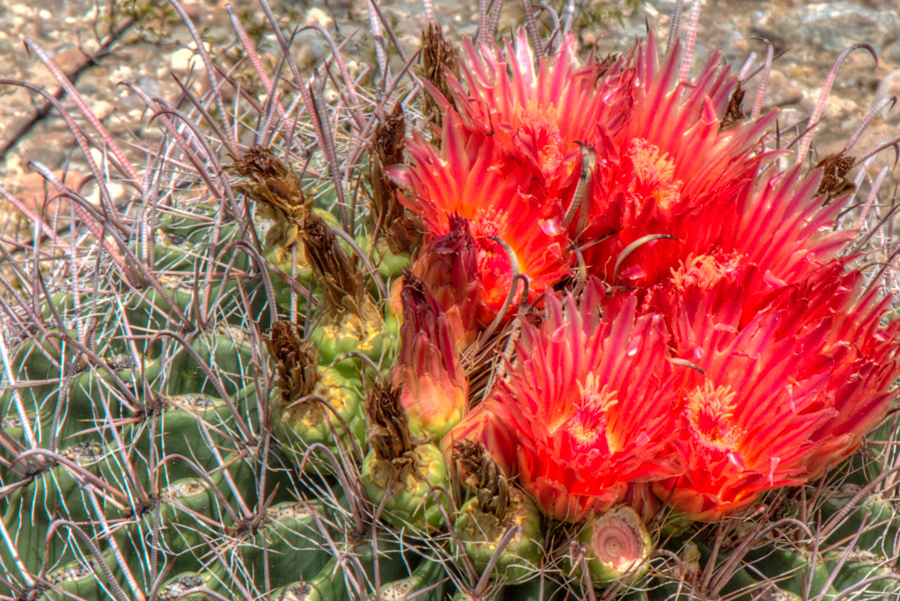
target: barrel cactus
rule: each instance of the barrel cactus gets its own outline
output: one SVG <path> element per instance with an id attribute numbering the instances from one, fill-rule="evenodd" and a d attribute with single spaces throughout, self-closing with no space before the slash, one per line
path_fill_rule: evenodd
<path id="1" fill-rule="evenodd" d="M 266 1 L 260 3 L 284 52 L 277 76 L 266 70 L 239 19 L 232 20 L 257 86 L 241 87 L 207 61 L 208 91 L 176 107 L 140 92 L 164 136 L 147 144 L 146 166 L 139 168 L 83 103 L 76 103 L 94 129 L 88 133 L 59 105 L 96 176 L 94 200 L 67 186 L 37 162 L 63 207 L 53 224 L 33 215 L 35 243 L 5 254 L 0 421 L 0 599 L 30 599 L 392 599 L 887 599 L 900 595 L 894 413 L 900 327 L 882 283 L 893 254 L 868 234 L 888 222 L 891 210 L 873 206 L 883 175 L 860 204 L 851 170 L 862 162 L 845 151 L 808 166 L 812 129 L 788 144 L 773 115 L 741 108 L 752 63 L 735 75 L 715 57 L 691 70 L 693 34 L 662 49 L 655 34 L 614 56 L 580 55 L 567 18 L 554 32 L 541 31 L 527 7 L 528 27 L 500 41 L 486 15 L 476 40 L 452 45 L 432 18 L 423 36 L 422 63 L 396 73 L 380 45 L 377 72 L 353 81 L 338 50 L 312 73 L 301 73 Z M 220 90 L 237 89 L 230 112 Z M 113 181 L 126 186 L 122 198 L 110 196 Z M 59 77 L 48 55 L 27 42 Z"/>

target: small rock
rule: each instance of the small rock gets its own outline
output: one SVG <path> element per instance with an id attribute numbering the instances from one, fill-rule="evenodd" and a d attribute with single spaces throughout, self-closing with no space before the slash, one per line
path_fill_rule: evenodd
<path id="1" fill-rule="evenodd" d="M 837 127 L 843 127 L 843 123 L 848 120 L 854 120 L 860 116 L 858 104 L 853 100 L 849 98 L 845 98 L 832 93 L 826 98 L 823 116 L 828 119 L 829 124 L 827 129 L 833 130 Z M 818 89 L 815 94 L 808 95 L 804 97 L 800 104 L 800 108 L 807 114 L 812 114 L 819 97 Z"/>
<path id="2" fill-rule="evenodd" d="M 305 25 L 317 25 L 327 30 L 332 27 L 334 20 L 330 14 L 321 8 L 317 7 L 312 7 L 307 13 L 305 19 Z"/>
<path id="3" fill-rule="evenodd" d="M 152 98 L 160 96 L 162 92 L 159 80 L 155 78 L 145 76 L 138 79 L 137 84 L 139 88 Z"/>
<path id="4" fill-rule="evenodd" d="M 788 45 L 809 46 L 816 50 L 836 53 L 857 42 L 866 42 L 871 44 L 879 51 L 892 41 L 900 37 L 900 18 L 895 10 L 880 10 L 869 8 L 853 2 L 840 1 L 818 4 L 809 4 L 781 16 L 772 15 L 774 29 Z"/>
<path id="5" fill-rule="evenodd" d="M 799 103 L 803 99 L 804 95 L 801 89 L 779 71 L 772 70 L 767 84 L 763 101 L 763 110 L 795 104 Z"/>
<path id="6" fill-rule="evenodd" d="M 74 71 L 77 67 L 85 61 L 87 57 L 80 47 L 72 45 L 67 45 L 66 47 L 58 51 L 53 57 L 54 62 L 65 72 L 69 73 Z"/>
<path id="7" fill-rule="evenodd" d="M 202 59 L 191 48 L 181 48 L 173 53 L 170 58 L 170 68 L 175 72 L 181 74 L 188 72 L 192 67 L 195 73 L 199 69 L 203 69 L 203 64 Z"/>
<path id="8" fill-rule="evenodd" d="M 900 63 L 900 40 L 892 44 L 884 51 L 880 57 L 881 58 L 891 63 Z"/>
<path id="9" fill-rule="evenodd" d="M 112 85 L 116 85 L 122 81 L 127 81 L 133 79 L 133 70 L 128 65 L 119 65 L 110 73 L 109 80 Z"/>

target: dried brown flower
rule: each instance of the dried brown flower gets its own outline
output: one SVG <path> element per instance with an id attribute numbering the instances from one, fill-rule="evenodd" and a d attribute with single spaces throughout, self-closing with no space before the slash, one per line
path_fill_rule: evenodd
<path id="1" fill-rule="evenodd" d="M 506 478 L 499 466 L 487 452 L 482 444 L 466 439 L 454 443 L 454 449 L 453 460 L 458 461 L 465 474 L 465 483 L 475 489 L 478 508 L 481 512 L 493 514 L 502 522 L 507 512 L 509 504 L 509 486 Z"/>
<path id="2" fill-rule="evenodd" d="M 348 311 L 362 317 L 367 300 L 367 293 L 364 280 L 355 263 L 348 254 L 339 244 L 334 233 L 325 221 L 311 212 L 303 223 L 303 239 L 306 256 L 323 292 L 326 309 L 336 313 Z"/>
<path id="3" fill-rule="evenodd" d="M 821 195 L 827 195 L 827 201 L 850 194 L 855 188 L 855 184 L 845 178 L 855 162 L 855 157 L 846 155 L 841 152 L 824 157 L 814 167 L 823 169 L 823 177 L 818 188 L 817 193 Z"/>
<path id="4" fill-rule="evenodd" d="M 274 384 L 282 390 L 282 400 L 287 404 L 312 393 L 318 378 L 317 364 L 318 360 L 316 347 L 312 344 L 303 340 L 299 327 L 291 322 L 280 321 L 275 323 L 268 333 L 265 343 L 270 356 L 276 362 L 277 377 Z"/>
<path id="5" fill-rule="evenodd" d="M 447 76 L 448 72 L 455 80 L 459 80 L 459 69 L 456 53 L 452 45 L 444 36 L 440 25 L 436 23 L 430 23 L 427 29 L 422 33 L 422 76 L 438 90 L 449 102 L 453 103 Z M 428 94 L 422 95 L 423 103 L 423 112 L 437 127 L 441 127 L 443 112 L 436 101 Z"/>
<path id="6" fill-rule="evenodd" d="M 373 382 L 366 397 L 366 411 L 369 422 L 368 442 L 375 451 L 378 459 L 392 462 L 405 456 L 415 445 L 409 429 L 407 416 L 400 400 L 400 387 Z"/>

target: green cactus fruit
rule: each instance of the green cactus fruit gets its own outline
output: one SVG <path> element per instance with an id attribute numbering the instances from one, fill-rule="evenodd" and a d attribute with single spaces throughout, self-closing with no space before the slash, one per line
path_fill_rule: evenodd
<path id="1" fill-rule="evenodd" d="M 492 577 L 497 581 L 513 584 L 527 580 L 534 576 L 543 556 L 540 513 L 534 502 L 522 491 L 509 485 L 501 470 L 481 445 L 467 440 L 456 444 L 454 458 L 460 463 L 461 471 L 466 474 L 466 484 L 475 489 L 475 497 L 466 502 L 460 509 L 455 522 L 455 530 L 476 570 L 481 573 L 490 568 Z M 506 545 L 497 555 L 501 544 Z"/>
<path id="2" fill-rule="evenodd" d="M 408 253 L 391 251 L 389 242 L 383 238 L 379 239 L 373 246 L 370 237 L 366 236 L 357 238 L 357 244 L 363 252 L 370 256 L 373 264 L 377 267 L 380 277 L 386 281 L 394 281 L 402 277 L 404 270 L 408 268 L 411 264 L 410 258 Z"/>
<path id="3" fill-rule="evenodd" d="M 439 529 L 445 525 L 444 513 L 439 509 L 440 501 L 434 500 L 442 494 L 432 492 L 435 487 L 446 487 L 449 481 L 443 455 L 435 444 L 419 444 L 395 460 L 379 459 L 377 450 L 370 451 L 363 462 L 361 470 L 361 483 L 370 501 L 377 506 L 383 506 L 383 518 L 396 528 Z"/>
<path id="4" fill-rule="evenodd" d="M 344 453 L 356 454 L 356 449 L 363 448 L 365 433 L 361 385 L 358 378 L 350 378 L 333 368 L 319 368 L 316 361 L 317 353 L 315 346 L 302 340 L 297 327 L 287 322 L 277 322 L 270 333 L 267 342 L 270 355 L 275 359 L 279 377 L 276 381 L 272 404 L 274 432 L 284 451 L 297 466 L 301 466 L 308 451 L 313 444 L 321 444 L 336 457 Z M 318 453 L 314 453 L 304 466 L 310 469 L 327 469 Z"/>
<path id="5" fill-rule="evenodd" d="M 524 493 L 512 487 L 509 492 L 509 499 L 503 521 L 498 520 L 495 514 L 483 512 L 477 499 L 471 499 L 461 507 L 455 526 L 456 530 L 477 570 L 481 573 L 488 567 L 502 540 L 507 533 L 515 533 L 493 566 L 498 580 L 514 583 L 533 577 L 543 553 L 540 542 L 541 534 L 541 518 L 536 506 Z M 521 527 L 521 532 L 515 531 L 516 527 Z"/>
<path id="6" fill-rule="evenodd" d="M 440 529 L 445 525 L 448 512 L 443 506 L 442 493 L 436 488 L 448 488 L 449 478 L 443 454 L 434 443 L 415 443 L 410 432 L 408 418 L 400 402 L 399 390 L 389 384 L 372 383 L 366 399 L 366 412 L 369 423 L 368 441 L 372 449 L 365 457 L 360 472 L 361 485 L 369 500 L 377 508 L 383 509 L 383 518 L 397 528 L 412 528 L 421 530 Z"/>
<path id="7" fill-rule="evenodd" d="M 394 336 L 399 328 L 395 317 L 384 318 L 370 302 L 364 305 L 364 314 L 360 316 L 353 313 L 347 314 L 341 319 L 332 321 L 316 328 L 310 336 L 310 341 L 318 348 L 320 364 L 324 366 L 334 366 L 346 373 L 354 373 L 360 369 L 359 361 L 338 361 L 351 353 L 361 353 L 377 364 L 381 361 L 382 356 L 390 352 L 396 343 Z"/>
<path id="8" fill-rule="evenodd" d="M 273 405 L 273 415 L 275 422 L 275 434 L 282 443 L 284 452 L 299 466 L 311 444 L 322 443 L 337 456 L 339 446 L 348 451 L 361 447 L 365 434 L 365 423 L 362 414 L 362 399 L 361 384 L 356 380 L 348 379 L 334 370 L 323 370 L 312 393 L 316 398 L 301 402 L 299 400 L 287 405 L 280 402 Z"/>
<path id="9" fill-rule="evenodd" d="M 581 529 L 577 537 L 583 548 L 583 557 L 568 556 L 568 560 L 576 571 L 581 569 L 585 564 L 591 580 L 597 586 L 604 587 L 618 581 L 634 582 L 642 577 L 648 570 L 648 562 L 653 549 L 653 543 L 645 525 L 634 510 L 626 506 L 621 506 L 591 517 Z"/>

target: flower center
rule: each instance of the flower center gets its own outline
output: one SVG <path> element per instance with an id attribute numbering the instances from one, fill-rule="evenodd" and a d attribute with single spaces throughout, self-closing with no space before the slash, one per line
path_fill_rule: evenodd
<path id="1" fill-rule="evenodd" d="M 627 154 L 630 161 L 632 170 L 632 180 L 628 188 L 640 210 L 649 202 L 653 202 L 655 206 L 663 210 L 667 210 L 673 207 L 680 199 L 680 190 L 683 183 L 679 180 L 674 180 L 674 163 L 666 153 L 660 151 L 658 147 L 649 143 L 643 139 L 633 139 Z"/>
<path id="2" fill-rule="evenodd" d="M 671 281 L 678 291 L 683 293 L 687 287 L 696 287 L 705 291 L 713 287 L 729 273 L 738 267 L 741 256 L 735 253 L 723 258 L 715 255 L 701 255 L 689 258 L 686 262 L 680 261 L 679 266 L 671 271 Z"/>
<path id="3" fill-rule="evenodd" d="M 735 393 L 729 386 L 715 386 L 707 380 L 703 385 L 695 388 L 687 393 L 685 409 L 690 428 L 694 436 L 703 442 L 712 446 L 722 448 L 733 448 L 736 441 L 738 432 L 731 422 L 733 414 Z"/>
<path id="4" fill-rule="evenodd" d="M 557 116 L 544 112 L 523 112 L 521 117 L 522 125 L 522 132 L 530 138 L 543 175 L 548 178 L 555 174 L 563 159 L 562 145 L 563 141 L 557 121 Z"/>
<path id="5" fill-rule="evenodd" d="M 615 452 L 620 446 L 612 439 L 607 431 L 607 410 L 617 403 L 615 392 L 600 387 L 591 373 L 584 383 L 578 383 L 579 393 L 579 400 L 573 405 L 572 410 L 564 415 L 550 431 L 559 430 L 566 440 L 576 449 L 598 448 L 606 448 L 610 452 Z"/>

